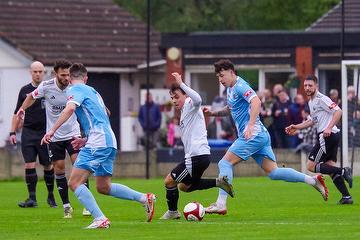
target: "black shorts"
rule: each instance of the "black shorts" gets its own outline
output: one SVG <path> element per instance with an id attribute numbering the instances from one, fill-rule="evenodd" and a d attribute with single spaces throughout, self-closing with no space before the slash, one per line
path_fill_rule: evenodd
<path id="1" fill-rule="evenodd" d="M 190 184 L 195 183 L 200 180 L 204 172 L 208 167 L 210 163 L 210 155 L 198 155 L 200 156 L 195 156 L 187 159 L 183 162 L 179 164 L 172 170 L 170 174 L 173 179 L 178 183 L 183 183 L 187 185 L 192 185 Z"/>
<path id="2" fill-rule="evenodd" d="M 52 161 L 63 160 L 65 159 L 66 151 L 67 151 L 70 156 L 76 153 L 79 153 L 79 150 L 74 150 L 74 149 L 71 144 L 72 139 L 67 140 L 54 142 L 50 142 L 48 146 L 49 155 L 51 160 Z"/>
<path id="3" fill-rule="evenodd" d="M 23 156 L 25 163 L 31 163 L 36 161 L 36 158 L 38 155 L 39 159 L 39 163 L 44 166 L 48 166 L 52 163 L 51 162 L 49 158 L 48 151 L 46 145 L 40 145 L 41 140 L 44 135 L 45 135 L 45 131 L 37 131 L 24 127 L 22 131 L 21 140 L 21 148 Z"/>
<path id="4" fill-rule="evenodd" d="M 331 160 L 335 162 L 337 161 L 337 155 L 340 139 L 340 134 L 339 132 L 337 133 L 333 133 L 328 137 L 322 138 L 319 133 L 318 136 L 318 140 L 314 147 L 313 148 L 310 153 L 309 158 L 310 161 L 319 162 L 325 162 Z"/>

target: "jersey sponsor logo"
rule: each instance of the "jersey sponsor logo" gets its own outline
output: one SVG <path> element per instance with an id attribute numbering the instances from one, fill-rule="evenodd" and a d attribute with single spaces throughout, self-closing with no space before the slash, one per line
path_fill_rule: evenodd
<path id="1" fill-rule="evenodd" d="M 334 101 L 329 107 L 329 109 L 334 109 L 337 105 Z"/>
<path id="2" fill-rule="evenodd" d="M 249 97 L 252 93 L 252 90 L 249 90 L 245 92 L 243 96 L 245 97 Z"/>

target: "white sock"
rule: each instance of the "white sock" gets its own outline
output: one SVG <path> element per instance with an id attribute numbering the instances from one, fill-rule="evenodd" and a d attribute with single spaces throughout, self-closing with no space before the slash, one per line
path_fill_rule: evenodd
<path id="1" fill-rule="evenodd" d="M 306 175 L 305 176 L 304 182 L 310 185 L 314 186 L 316 183 L 315 179 L 313 177 Z"/>
<path id="2" fill-rule="evenodd" d="M 142 194 L 142 196 L 140 198 L 139 202 L 143 204 L 145 204 L 147 200 L 147 195 L 146 194 Z"/>
<path id="3" fill-rule="evenodd" d="M 71 207 L 70 203 L 66 203 L 68 204 L 63 204 L 63 208 L 70 207 Z"/>
<path id="4" fill-rule="evenodd" d="M 218 198 L 216 202 L 217 206 L 222 207 L 226 207 L 227 197 L 227 195 L 224 195 L 220 194 L 219 193 Z"/>

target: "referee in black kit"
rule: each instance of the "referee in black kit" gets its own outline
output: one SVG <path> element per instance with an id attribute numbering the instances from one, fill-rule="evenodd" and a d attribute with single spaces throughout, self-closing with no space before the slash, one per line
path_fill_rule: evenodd
<path id="1" fill-rule="evenodd" d="M 18 206 L 23 208 L 32 207 L 37 207 L 36 188 L 38 177 L 36 171 L 36 158 L 38 155 L 40 164 L 44 167 L 44 178 L 48 192 L 47 204 L 48 203 L 50 207 L 57 207 L 53 193 L 54 185 L 54 170 L 49 158 L 48 151 L 46 145 L 41 146 L 40 143 L 42 137 L 46 131 L 46 117 L 45 112 L 44 99 L 39 99 L 30 107 L 25 112 L 25 116 L 18 116 L 17 113 L 26 97 L 30 93 L 35 90 L 42 81 L 44 77 L 45 71 L 44 65 L 40 62 L 36 61 L 30 65 L 30 71 L 32 79 L 32 82 L 22 87 L 19 93 L 16 108 L 12 120 L 12 124 L 9 139 L 12 144 L 16 144 L 16 131 L 22 119 L 24 120 L 21 141 L 21 148 L 25 164 L 25 179 L 27 186 L 29 197 L 24 201 L 18 203 Z"/>

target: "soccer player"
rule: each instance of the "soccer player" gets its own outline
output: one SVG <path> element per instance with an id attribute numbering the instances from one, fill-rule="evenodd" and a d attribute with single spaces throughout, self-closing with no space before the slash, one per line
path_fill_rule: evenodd
<path id="1" fill-rule="evenodd" d="M 17 113 L 19 116 L 23 115 L 25 110 L 31 106 L 38 99 L 45 98 L 46 118 L 47 131 L 51 129 L 60 115 L 62 111 L 66 106 L 67 98 L 65 93 L 69 86 L 69 69 L 72 62 L 62 59 L 55 62 L 54 67 L 55 78 L 47 81 L 43 81 L 32 93 L 28 95 Z M 66 150 L 70 156 L 72 163 L 74 163 L 79 151 L 74 149 L 71 144 L 73 137 L 80 137 L 80 128 L 75 113 L 61 127 L 56 133 L 48 146 L 49 156 L 54 166 L 55 173 L 55 177 L 57 184 L 59 193 L 63 203 L 64 213 L 64 218 L 72 218 L 72 214 L 73 210 L 70 204 L 68 193 L 68 186 L 65 174 L 65 155 Z M 85 208 L 82 215 L 91 215 Z"/>
<path id="2" fill-rule="evenodd" d="M 42 81 L 45 73 L 45 69 L 42 63 L 38 61 L 31 63 L 30 70 L 32 82 L 22 87 L 19 93 L 17 103 L 12 120 L 12 124 L 10 134 L 10 141 L 12 144 L 16 144 L 16 131 L 21 121 L 24 121 L 21 139 L 21 147 L 22 153 L 25 163 L 25 179 L 27 186 L 29 197 L 24 201 L 18 203 L 18 206 L 24 208 L 33 207 L 37 207 L 36 188 L 38 180 L 36 169 L 36 158 L 39 157 L 39 163 L 44 167 L 44 178 L 48 192 L 47 204 L 48 203 L 50 207 L 57 207 L 53 193 L 54 185 L 54 170 L 48 155 L 47 147 L 40 145 L 41 138 L 45 132 L 45 112 L 43 98 L 37 99 L 33 105 L 25 111 L 24 119 L 20 119 L 16 114 L 27 96 L 29 94 L 37 88 Z"/>
<path id="3" fill-rule="evenodd" d="M 218 187 L 233 197 L 232 185 L 228 183 L 226 176 L 212 179 L 202 179 L 203 172 L 207 169 L 210 163 L 210 148 L 207 139 L 207 133 L 204 115 L 201 109 L 202 99 L 198 93 L 183 83 L 181 77 L 182 76 L 175 72 L 171 74 L 174 76 L 176 83 L 172 85 L 170 92 L 170 96 L 174 104 L 176 109 L 181 111 L 180 123 L 181 137 L 184 146 L 185 156 L 184 161 L 179 164 L 166 176 L 165 181 L 166 194 L 168 209 L 160 219 L 179 219 L 180 215 L 177 206 L 179 195 L 178 187 L 185 192 L 191 192 L 197 190 L 201 190 Z"/>
<path id="4" fill-rule="evenodd" d="M 339 106 L 328 97 L 318 91 L 317 77 L 313 75 L 309 75 L 304 81 L 304 89 L 306 94 L 309 98 L 310 118 L 303 123 L 288 126 L 285 130 L 287 134 L 292 135 L 299 129 L 303 129 L 315 125 L 318 135 L 318 139 L 309 156 L 307 164 L 307 169 L 312 172 L 326 174 L 330 175 L 335 185 L 342 195 L 342 197 L 338 203 L 339 204 L 353 204 L 352 198 L 345 184 L 344 179 L 348 182 L 350 189 L 352 186 L 352 172 L 350 167 L 341 168 L 336 166 L 337 154 L 340 138 L 340 131 L 336 126 L 342 115 L 342 111 Z"/>
<path id="5" fill-rule="evenodd" d="M 219 82 L 227 88 L 227 105 L 224 109 L 217 111 L 212 111 L 204 109 L 205 114 L 212 116 L 225 116 L 231 113 L 233 119 L 234 119 L 238 133 L 238 137 L 228 150 L 222 159 L 218 162 L 220 176 L 227 176 L 231 184 L 233 177 L 233 166 L 241 161 L 247 161 L 250 157 L 254 158 L 256 162 L 272 180 L 283 180 L 289 182 L 303 182 L 312 186 L 320 192 L 325 201 L 328 199 L 328 192 L 323 179 L 321 175 L 312 177 L 299 172 L 290 168 L 277 168 L 276 159 L 271 147 L 271 143 L 269 133 L 259 119 L 259 113 L 261 106 L 261 101 L 254 91 L 245 80 L 236 75 L 233 63 L 229 60 L 223 59 L 215 63 L 215 72 L 218 78 Z M 227 210 L 226 205 L 227 193 L 220 189 L 217 201 L 205 209 L 207 213 L 227 214 Z"/>
<path id="6" fill-rule="evenodd" d="M 110 228 L 110 222 L 100 209 L 93 195 L 84 184 L 91 173 L 95 174 L 97 191 L 102 194 L 109 195 L 123 199 L 138 201 L 144 205 L 147 216 L 147 221 L 151 222 L 154 212 L 155 195 L 151 193 L 143 194 L 118 183 L 111 183 L 112 170 L 117 151 L 117 145 L 115 136 L 111 128 L 104 103 L 99 93 L 93 88 L 86 85 L 87 79 L 87 69 L 80 63 L 74 63 L 70 68 L 70 81 L 72 85 L 66 92 L 68 101 L 66 106 L 57 121 L 49 131 L 43 136 L 42 143 L 50 143 L 54 135 L 58 130 L 72 115 L 75 112 L 82 128 L 87 139 L 85 146 L 81 148 L 77 158 L 72 169 L 69 182 L 69 186 L 86 209 L 90 211 L 95 220 L 86 228 Z"/>

